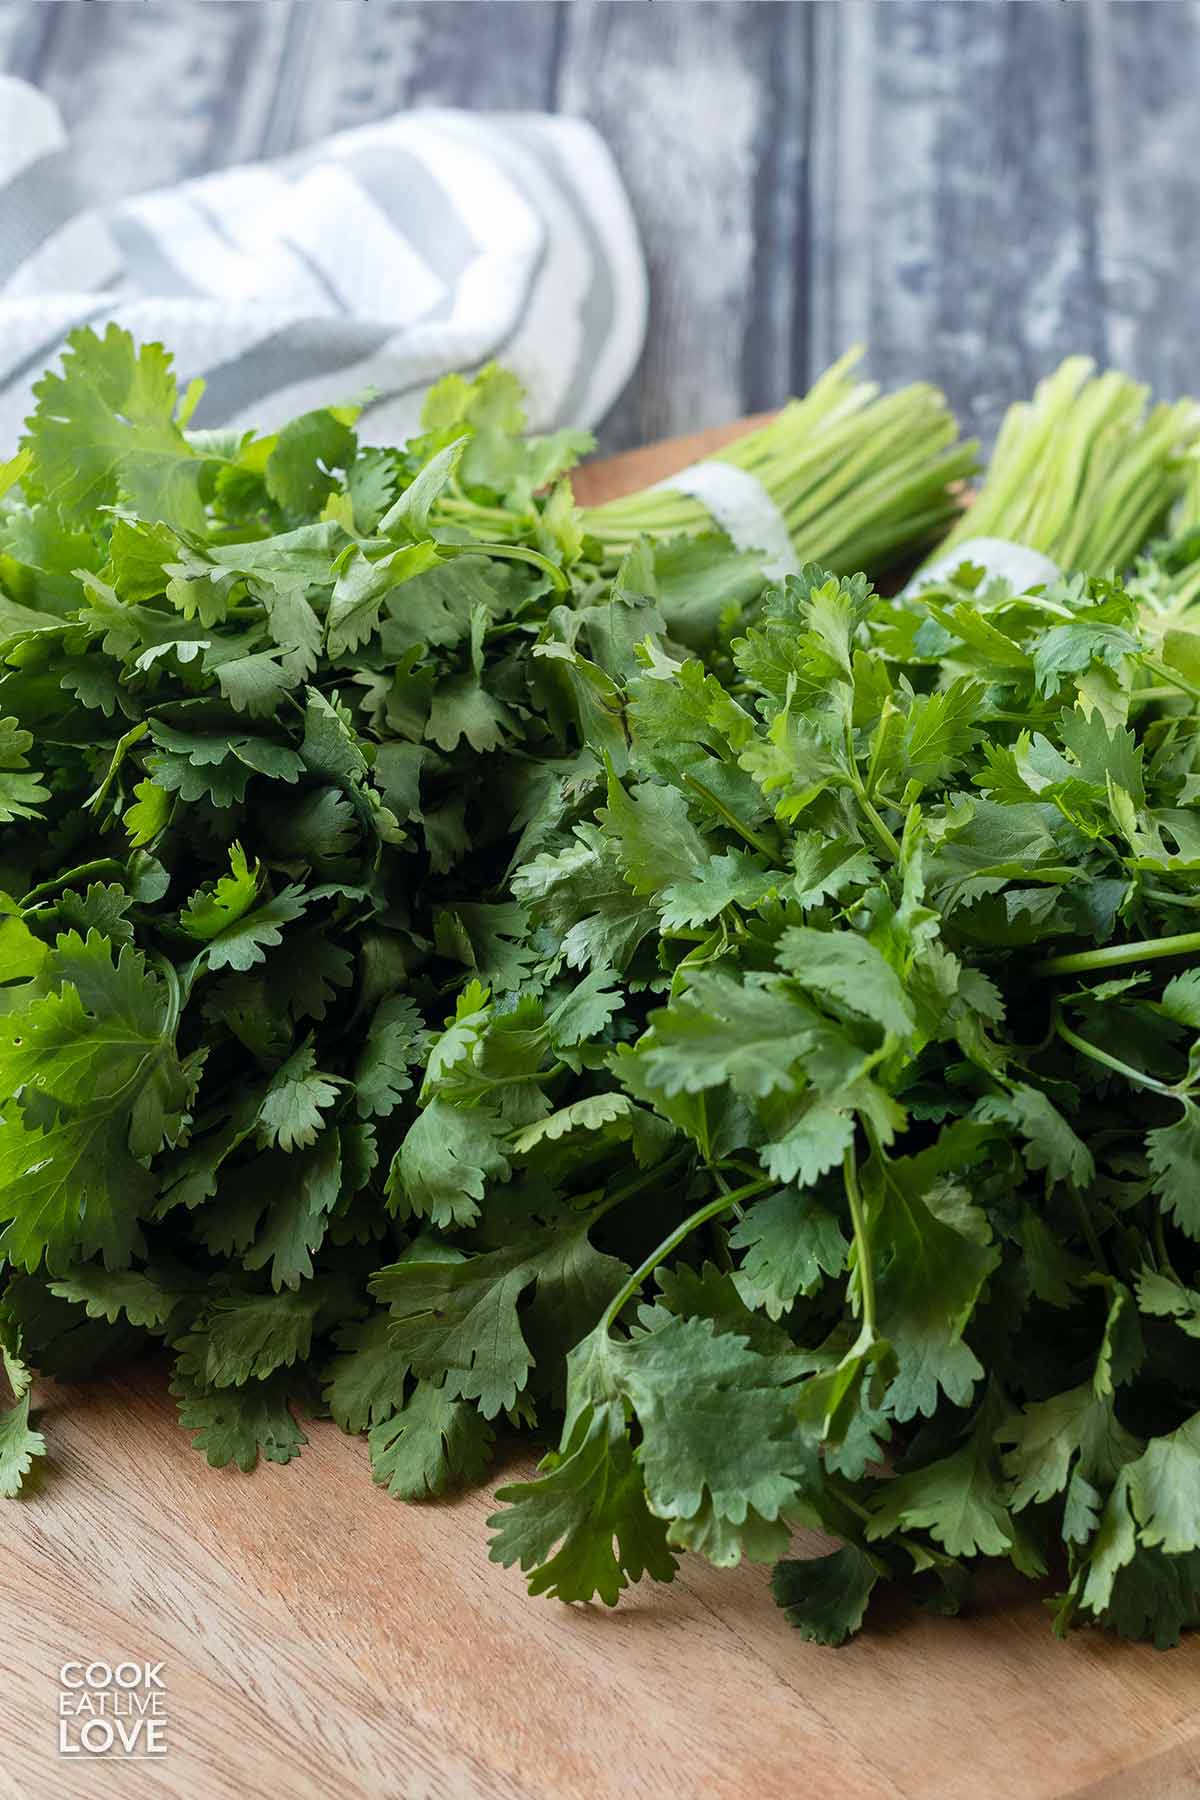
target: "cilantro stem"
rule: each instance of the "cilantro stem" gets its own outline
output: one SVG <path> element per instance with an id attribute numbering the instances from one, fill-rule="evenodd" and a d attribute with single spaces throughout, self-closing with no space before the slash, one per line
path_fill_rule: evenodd
<path id="1" fill-rule="evenodd" d="M 715 460 L 753 473 L 772 496 L 802 557 L 843 573 L 891 562 L 899 551 L 925 543 L 952 522 L 958 509 L 949 484 L 974 470 L 976 445 L 956 443 L 956 430 L 937 391 L 922 384 L 880 398 L 873 384 L 850 378 L 856 350 L 829 369 L 803 400 L 790 402 L 770 424 L 717 452 Z M 609 566 L 643 533 L 661 537 L 712 530 L 712 519 L 702 502 L 666 485 L 583 510 L 584 529 L 601 540 Z"/>
<path id="2" fill-rule="evenodd" d="M 727 1161 L 727 1166 L 749 1177 L 754 1177 L 757 1172 L 754 1166 L 748 1162 L 736 1157 L 729 1157 Z"/>
<path id="3" fill-rule="evenodd" d="M 1179 1093 L 1176 1088 L 1142 1072 L 1078 1035 L 1058 1016 L 1055 1021 L 1054 1030 L 1062 1040 L 1077 1051 L 1132 1082 L 1146 1087 L 1165 1096 L 1174 1097 Z"/>
<path id="4" fill-rule="evenodd" d="M 1164 1272 L 1173 1280 L 1182 1285 L 1187 1286 L 1181 1280 L 1171 1261 L 1166 1245 L 1163 1217 L 1160 1209 L 1152 1203 L 1152 1216 L 1151 1231 L 1159 1270 Z"/>
<path id="5" fill-rule="evenodd" d="M 590 1218 L 595 1221 L 647 1188 L 658 1182 L 685 1162 L 691 1154 L 690 1146 L 679 1149 L 608 1196 L 591 1211 Z"/>
<path id="6" fill-rule="evenodd" d="M 862 1320 L 864 1329 L 875 1334 L 875 1293 L 871 1251 L 864 1207 L 859 1185 L 854 1151 L 852 1146 L 844 1155 L 843 1170 L 845 1190 L 851 1216 L 862 1305 Z"/>
<path id="7" fill-rule="evenodd" d="M 889 695 L 885 700 L 881 713 L 879 723 L 874 732 L 871 753 L 866 774 L 865 791 L 869 795 L 875 791 L 878 768 L 886 744 L 888 733 L 886 729 L 893 717 L 899 719 L 902 715 Z"/>
<path id="8" fill-rule="evenodd" d="M 1143 654 L 1140 659 L 1144 667 L 1163 681 L 1169 684 L 1172 689 L 1183 692 L 1193 698 L 1200 699 L 1200 686 L 1188 680 L 1177 671 L 1153 658 Z"/>
<path id="9" fill-rule="evenodd" d="M 1086 973 L 1095 970 L 1107 969 L 1130 963 L 1149 961 L 1200 952 L 1200 931 L 1109 946 L 1092 951 L 1073 953 L 1052 957 L 1035 965 L 1034 973 L 1042 975 Z"/>
<path id="10" fill-rule="evenodd" d="M 736 832 L 753 848 L 771 862 L 775 861 L 776 853 L 764 840 L 742 823 L 730 809 L 703 783 L 687 772 L 682 775 L 683 784 L 699 795 L 724 819 L 728 826 Z"/>
<path id="11" fill-rule="evenodd" d="M 65 887 L 80 879 L 96 874 L 113 873 L 124 876 L 126 872 L 125 865 L 113 858 L 100 858 L 83 864 L 62 873 L 44 882 L 28 892 L 20 902 L 21 911 L 26 910 L 39 899 Z"/>
<path id="12" fill-rule="evenodd" d="M 853 1514 L 865 1522 L 873 1522 L 877 1515 L 854 1496 L 843 1483 L 830 1481 L 840 1504 Z M 911 1556 L 917 1569 L 928 1566 L 928 1549 L 909 1533 L 895 1532 L 890 1540 L 906 1549 Z"/>
<path id="13" fill-rule="evenodd" d="M 1148 686 L 1131 690 L 1129 697 L 1131 703 L 1148 703 L 1152 701 L 1171 699 L 1178 699 L 1180 690 L 1173 686 Z"/>
<path id="14" fill-rule="evenodd" d="M 1156 887 L 1147 886 L 1142 889 L 1143 897 L 1167 905 L 1188 909 L 1200 909 L 1200 895 L 1187 895 Z"/>
<path id="15" fill-rule="evenodd" d="M 871 801 L 855 771 L 854 787 L 862 809 L 885 852 L 891 860 L 900 860 L 900 845 Z"/>
<path id="16" fill-rule="evenodd" d="M 167 991 L 167 1011 L 163 1029 L 164 1036 L 173 1041 L 177 1030 L 182 1009 L 183 996 L 177 972 L 169 958 L 162 954 L 156 952 L 151 954 L 153 961 L 160 973 Z"/>
<path id="17" fill-rule="evenodd" d="M 556 590 L 561 593 L 569 592 L 570 580 L 563 570 L 539 552 L 518 545 L 491 543 L 459 545 L 438 545 L 440 554 L 445 558 L 467 556 L 508 559 L 528 563 L 548 576 Z"/>
<path id="18" fill-rule="evenodd" d="M 712 1172 L 715 1180 L 722 1193 L 729 1195 L 731 1191 L 729 1183 L 719 1169 L 714 1168 Z M 745 1207 L 738 1201 L 732 1202 L 732 1208 L 739 1222 L 745 1217 Z M 726 1267 L 732 1267 L 731 1261 L 726 1250 Z"/>
<path id="19" fill-rule="evenodd" d="M 567 1065 L 560 1061 L 557 1061 L 547 1069 L 539 1069 L 516 1075 L 480 1076 L 481 1085 L 491 1088 L 505 1088 L 551 1081 L 564 1072 Z"/>
<path id="20" fill-rule="evenodd" d="M 760 1177 L 707 1203 L 686 1218 L 645 1258 L 607 1308 L 598 1328 L 602 1333 L 607 1333 L 624 1307 L 636 1294 L 647 1277 L 693 1232 L 728 1209 L 773 1185 L 770 1177 Z"/>
<path id="21" fill-rule="evenodd" d="M 1079 1220 L 1081 1230 L 1097 1268 L 1103 1271 L 1109 1271 L 1110 1266 L 1101 1244 L 1085 1199 L 1075 1182 L 1068 1180 L 1066 1184 Z"/>
<path id="22" fill-rule="evenodd" d="M 852 723 L 848 713 L 844 722 L 846 753 L 846 772 L 852 788 L 867 819 L 889 859 L 896 862 L 900 859 L 900 845 L 872 803 L 857 765 Z"/>
<path id="23" fill-rule="evenodd" d="M 1024 728 L 1035 726 L 1043 727 L 1052 722 L 1056 716 L 1052 710 L 1044 709 L 1040 710 L 1031 707 L 1028 711 L 1015 712 L 997 708 L 989 710 L 986 715 L 988 722 L 996 722 L 1014 724 Z"/>

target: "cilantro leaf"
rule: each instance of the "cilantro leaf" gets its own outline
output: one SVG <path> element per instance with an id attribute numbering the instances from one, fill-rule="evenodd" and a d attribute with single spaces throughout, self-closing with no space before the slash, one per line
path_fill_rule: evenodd
<path id="1" fill-rule="evenodd" d="M 894 970 L 871 942 L 847 932 L 816 931 L 809 927 L 789 927 L 781 936 L 779 958 L 782 966 L 794 974 L 805 987 L 818 994 L 829 993 L 853 1009 L 877 1021 L 885 1030 L 901 1037 L 911 1032 L 914 1023 L 911 1005 Z"/>
<path id="2" fill-rule="evenodd" d="M 362 1117 L 387 1117 L 414 1083 L 409 1069 L 419 1058 L 425 1036 L 420 1014 L 412 1001 L 402 994 L 382 1001 L 374 1014 L 355 1067 L 354 1083 L 357 1109 Z"/>
<path id="3" fill-rule="evenodd" d="M 734 850 L 709 859 L 692 873 L 670 883 L 663 892 L 662 925 L 669 930 L 703 925 L 716 918 L 730 906 L 755 906 L 765 898 L 777 877 L 762 868 L 742 852 Z"/>
<path id="4" fill-rule="evenodd" d="M 728 1082 L 738 1091 L 757 1098 L 791 1086 L 796 1063 L 840 1050 L 837 1035 L 811 1007 L 769 978 L 751 976 L 743 983 L 726 973 L 694 973 L 686 993 L 669 1007 L 652 1016 L 650 1029 L 635 1050 L 651 1081 L 667 1095 L 698 1091 Z"/>
<path id="5" fill-rule="evenodd" d="M 44 1435 L 30 1427 L 31 1396 L 26 1392 L 12 1407 L 0 1410 L 0 1497 L 12 1497 L 20 1492 L 34 1465 L 34 1460 L 47 1454 Z"/>
<path id="6" fill-rule="evenodd" d="M 597 1255 L 588 1241 L 588 1218 L 570 1227 L 545 1229 L 518 1245 L 473 1256 L 461 1262 L 401 1261 L 378 1272 L 370 1284 L 376 1297 L 390 1304 L 394 1321 L 391 1344 L 408 1358 L 413 1372 L 424 1379 L 444 1381 L 447 1397 L 474 1400 L 487 1420 L 512 1407 L 526 1385 L 533 1360 L 529 1337 L 557 1342 L 560 1353 L 568 1349 L 574 1321 L 591 1323 L 589 1311 L 605 1302 L 624 1273 L 623 1265 Z M 532 1288 L 533 1294 L 524 1318 L 517 1310 L 522 1299 Z M 564 1314 L 568 1341 L 564 1344 L 561 1323 Z"/>
<path id="7" fill-rule="evenodd" d="M 42 1447 L 27 1410 L 37 1373 L 76 1378 L 162 1339 L 184 1421 L 214 1465 L 291 1459 L 304 1442 L 292 1408 L 323 1401 L 395 1495 L 417 1498 L 482 1478 L 500 1414 L 518 1434 L 564 1422 L 536 1478 L 504 1489 L 491 1554 L 527 1570 L 533 1591 L 609 1601 L 689 1548 L 720 1566 L 776 1557 L 775 1594 L 802 1635 L 835 1644 L 858 1628 L 879 1581 L 939 1588 L 949 1612 L 977 1561 L 1067 1568 L 1058 1614 L 1167 1644 L 1200 1615 L 1195 1419 L 1200 1401 L 1200 979 L 1197 968 L 1200 639 L 1188 612 L 1200 584 L 1196 413 L 1186 401 L 1148 414 L 1136 385 L 1070 361 L 1008 420 L 968 526 L 946 484 L 972 464 L 930 389 L 878 398 L 841 364 L 769 426 L 721 454 L 768 483 L 814 562 L 780 582 L 720 534 L 694 496 L 653 492 L 580 512 L 565 477 L 587 434 L 526 438 L 519 383 L 496 366 L 438 383 L 408 444 L 361 449 L 353 406 L 314 411 L 269 433 L 192 430 L 166 353 L 116 330 L 75 333 L 0 481 L 0 1335 L 17 1409 L 0 1416 L 0 1488 L 15 1488 Z M 897 565 L 941 526 L 990 532 L 1077 571 L 1026 591 L 969 563 L 881 600 L 855 564 Z M 1184 534 L 1139 555 L 1138 534 L 1179 505 Z M 798 1525 L 841 1546 L 805 1563 L 789 1553 Z"/>
<path id="8" fill-rule="evenodd" d="M 854 1545 L 847 1544 L 825 1555 L 801 1559 L 781 1558 L 773 1571 L 772 1590 L 777 1603 L 805 1641 L 838 1648 L 861 1627 L 870 1596 L 879 1578 L 879 1565 L 870 1555 Z"/>
<path id="9" fill-rule="evenodd" d="M 996 1246 L 982 1244 L 942 1222 L 919 1195 L 906 1193 L 902 1183 L 884 1178 L 875 1189 L 870 1237 L 883 1263 L 878 1279 L 879 1328 L 899 1357 L 899 1370 L 887 1394 L 889 1410 L 899 1421 L 935 1413 L 941 1391 L 958 1406 L 968 1404 L 984 1368 L 962 1336 L 984 1283 L 1001 1258 Z"/>
<path id="10" fill-rule="evenodd" d="M 406 1358 L 391 1345 L 391 1317 L 386 1311 L 376 1310 L 366 1320 L 353 1322 L 341 1328 L 337 1335 L 339 1353 L 328 1367 L 324 1397 L 334 1419 L 344 1431 L 355 1433 L 388 1418 L 403 1406 L 409 1366 Z"/>
<path id="11" fill-rule="evenodd" d="M 598 1596 L 606 1605 L 615 1605 L 623 1588 L 649 1572 L 658 1580 L 672 1580 L 677 1562 L 668 1545 L 666 1524 L 650 1512 L 620 1407 L 614 1403 L 583 1416 L 563 1451 L 547 1456 L 536 1479 L 498 1489 L 496 1497 L 506 1508 L 488 1521 L 494 1532 L 490 1558 L 506 1567 L 517 1563 L 530 1574 L 530 1593 L 547 1593 L 564 1601 L 588 1601 Z"/>
<path id="12" fill-rule="evenodd" d="M 376 1297 L 391 1304 L 394 1321 L 391 1344 L 406 1356 L 414 1372 L 422 1378 L 443 1381 L 448 1398 L 475 1399 L 485 1419 L 512 1406 L 526 1384 L 532 1359 L 520 1327 L 516 1304 L 536 1275 L 536 1263 L 522 1247 L 489 1252 L 460 1263 L 402 1262 L 380 1271 L 370 1284 Z"/>
<path id="13" fill-rule="evenodd" d="M 814 1293 L 825 1275 L 838 1276 L 845 1265 L 847 1245 L 837 1218 L 808 1195 L 784 1188 L 755 1202 L 730 1236 L 731 1247 L 747 1251 L 735 1278 L 739 1293 L 749 1306 L 763 1308 L 771 1318 L 778 1319 L 799 1296 Z"/>
<path id="14" fill-rule="evenodd" d="M 284 1162 L 261 1159 L 268 1165 L 261 1170 L 260 1179 L 274 1187 L 273 1174 L 281 1186 L 242 1254 L 245 1268 L 253 1272 L 269 1266 L 272 1287 L 299 1290 L 314 1274 L 313 1256 L 324 1242 L 330 1215 L 341 1196 L 343 1175 L 341 1136 L 336 1130 L 327 1130 L 304 1150 Z"/>
<path id="15" fill-rule="evenodd" d="M 260 1143 L 277 1146 L 285 1151 L 314 1143 L 324 1125 L 323 1112 L 336 1103 L 339 1097 L 339 1086 L 315 1069 L 315 1052 L 310 1043 L 295 1051 L 274 1074 L 258 1111 L 258 1135 Z"/>
<path id="16" fill-rule="evenodd" d="M 436 1098 L 430 1101 L 408 1130 L 394 1162 L 388 1190 L 395 1201 L 417 1217 L 429 1217 L 436 1225 L 469 1224 L 476 1218 L 488 1179 L 504 1180 L 510 1172 L 504 1146 L 504 1127 L 497 1114 L 481 1106 L 470 1111 L 460 1110 Z"/>
<path id="17" fill-rule="evenodd" d="M 207 942 L 205 954 L 209 970 L 215 972 L 226 968 L 244 972 L 264 960 L 267 952 L 281 945 L 283 928 L 300 917 L 305 909 L 306 901 L 302 888 L 290 884 L 259 906 L 243 912 L 232 921 L 221 926 Z M 218 902 L 214 902 L 199 915 L 191 914 L 194 923 L 198 915 L 207 923 L 216 922 Z"/>
<path id="18" fill-rule="evenodd" d="M 1151 1438 L 1141 1456 L 1127 1465 L 1130 1503 L 1140 1528 L 1140 1540 L 1144 1545 L 1161 1548 L 1166 1554 L 1177 1555 L 1200 1548 L 1200 1500 L 1198 1496 L 1197 1474 L 1200 1461 L 1200 1414 L 1195 1414 L 1167 1436 Z"/>
<path id="19" fill-rule="evenodd" d="M 243 847 L 235 841 L 230 848 L 230 875 L 219 878 L 210 893 L 202 891 L 193 896 L 188 906 L 180 915 L 180 926 L 188 935 L 203 941 L 210 941 L 234 924 L 253 906 L 259 888 L 259 868 L 250 868 Z"/>
<path id="20" fill-rule="evenodd" d="M 866 1531 L 868 1539 L 882 1538 L 897 1530 L 925 1529 L 951 1557 L 1009 1555 L 1029 1574 L 1043 1573 L 1043 1564 L 1022 1543 L 1007 1506 L 1005 1484 L 990 1452 L 987 1429 L 973 1431 L 960 1448 L 947 1456 L 895 1477 L 883 1486 Z"/>
<path id="21" fill-rule="evenodd" d="M 252 1471 L 261 1456 L 267 1461 L 286 1464 L 299 1455 L 307 1440 L 289 1408 L 290 1391 L 286 1377 L 279 1376 L 241 1386 L 204 1391 L 177 1374 L 171 1388 L 179 1403 L 180 1424 L 193 1434 L 194 1447 L 203 1453 L 211 1467 L 222 1468 L 232 1463 L 244 1472 Z"/>
<path id="22" fill-rule="evenodd" d="M 175 1126 L 189 1091 L 166 1020 L 167 998 L 161 982 L 148 972 L 143 958 L 127 944 L 114 961 L 112 943 L 93 931 L 85 941 L 73 932 L 60 937 L 53 964 L 64 979 L 60 987 L 0 1019 L 0 1063 L 8 1105 L 0 1122 L 0 1217 L 8 1221 L 0 1241 L 10 1262 L 34 1270 L 44 1254 L 57 1266 L 68 1260 L 73 1247 L 85 1257 L 100 1252 L 109 1266 L 123 1267 L 143 1244 L 138 1215 L 147 1210 L 156 1190 L 141 1158 L 158 1150 Z"/>
<path id="23" fill-rule="evenodd" d="M 30 772 L 26 753 L 33 747 L 33 733 L 21 728 L 17 719 L 0 717 L 0 825 L 8 825 L 18 820 L 39 818 L 41 803 L 50 798 L 50 792 L 35 773 Z"/>
<path id="24" fill-rule="evenodd" d="M 288 1367 L 308 1356 L 319 1299 L 310 1292 L 286 1292 L 270 1295 L 247 1295 L 216 1301 L 205 1323 L 180 1341 L 181 1372 L 211 1388 L 225 1388 L 265 1379 L 277 1370 Z"/>
<path id="25" fill-rule="evenodd" d="M 1182 1096 L 1183 1113 L 1175 1123 L 1149 1132 L 1146 1137 L 1147 1156 L 1155 1177 L 1155 1187 L 1167 1210 L 1190 1237 L 1200 1239 L 1200 1106 Z"/>
<path id="26" fill-rule="evenodd" d="M 37 406 L 29 425 L 28 447 L 33 452 L 43 489 L 67 519 L 88 523 L 97 508 L 113 503 L 120 492 L 144 519 L 200 530 L 204 521 L 199 485 L 205 462 L 191 449 L 175 421 L 176 385 L 170 358 L 160 345 L 149 344 L 136 351 L 128 335 L 111 323 L 101 338 L 87 326 L 70 332 L 61 374 L 47 373 L 35 387 Z"/>
<path id="27" fill-rule="evenodd" d="M 85 1265 L 49 1283 L 50 1292 L 66 1300 L 83 1303 L 89 1318 L 102 1318 L 114 1324 L 122 1315 L 133 1325 L 154 1329 L 165 1325 L 181 1299 L 180 1293 L 162 1285 L 146 1272 L 130 1269 L 113 1271 L 90 1265 Z"/>
<path id="28" fill-rule="evenodd" d="M 470 1402 L 448 1397 L 444 1388 L 427 1381 L 418 1381 L 404 1407 L 371 1428 L 370 1437 L 372 1475 L 392 1496 L 413 1501 L 443 1494 L 455 1483 L 480 1481 L 487 1467 L 494 1433 Z"/>

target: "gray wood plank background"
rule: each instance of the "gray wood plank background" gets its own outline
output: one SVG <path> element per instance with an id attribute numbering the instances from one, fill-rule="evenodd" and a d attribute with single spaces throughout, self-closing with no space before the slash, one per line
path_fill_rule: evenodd
<path id="1" fill-rule="evenodd" d="M 888 383 L 923 376 L 943 384 L 968 429 L 990 436 L 1004 407 L 1070 350 L 1114 360 L 1169 396 L 1200 387 L 1200 6 L 1191 0 L 984 0 L 815 0 L 810 4 L 547 0 L 270 0 L 153 0 L 148 4 L 0 0 L 0 67 L 43 85 L 60 105 L 98 197 L 159 184 L 206 168 L 283 152 L 336 130 L 421 104 L 560 110 L 589 117 L 609 139 L 634 201 L 652 277 L 651 325 L 643 366 L 604 427 L 609 450 L 776 404 L 853 341 L 868 341 L 870 370 Z"/>

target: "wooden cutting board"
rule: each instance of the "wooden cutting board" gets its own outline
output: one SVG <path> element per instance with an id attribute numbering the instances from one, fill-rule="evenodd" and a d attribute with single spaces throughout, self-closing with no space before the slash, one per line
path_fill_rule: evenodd
<path id="1" fill-rule="evenodd" d="M 1200 1794 L 1200 1635 L 1168 1655 L 1082 1631 L 1063 1645 L 1052 1637 L 1037 1590 L 1001 1576 L 988 1585 L 970 1622 L 929 1619 L 885 1598 L 866 1634 L 836 1653 L 804 1644 L 774 1607 L 763 1568 L 717 1571 L 690 1557 L 671 1586 L 641 1585 L 614 1610 L 528 1599 L 521 1575 L 487 1562 L 485 1525 L 492 1487 L 439 1505 L 401 1506 L 370 1483 L 365 1442 L 316 1422 L 300 1461 L 247 1475 L 208 1469 L 177 1425 L 162 1371 L 152 1364 L 89 1388 L 46 1385 L 38 1397 L 52 1455 L 34 1493 L 0 1507 L 0 1800 L 574 1800 L 1085 1800 L 1177 1800 Z M 72 1763 L 57 1756 L 59 1668 L 69 1659 L 163 1663 L 167 1756 L 155 1761 Z M 740 426 L 635 452 L 583 472 L 578 489 L 590 503 L 662 477 L 735 434 Z"/>

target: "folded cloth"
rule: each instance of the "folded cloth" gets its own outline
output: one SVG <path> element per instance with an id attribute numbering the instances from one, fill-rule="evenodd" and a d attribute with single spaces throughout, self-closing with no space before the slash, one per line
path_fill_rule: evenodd
<path id="1" fill-rule="evenodd" d="M 607 147 L 586 122 L 549 115 L 418 110 L 342 134 L 280 160 L 226 169 L 101 208 L 86 205 L 86 171 L 76 167 L 60 116 L 50 99 L 24 82 L 0 76 L 0 458 L 14 441 L 31 406 L 31 388 L 74 326 L 115 321 L 141 340 L 160 340 L 174 351 L 179 376 L 207 381 L 192 424 L 273 427 L 312 407 L 368 395 L 359 433 L 370 441 L 400 441 L 417 421 L 423 389 L 438 376 L 501 358 L 528 388 L 530 426 L 592 425 L 605 414 L 633 370 L 645 335 L 646 277 L 632 213 Z"/>

